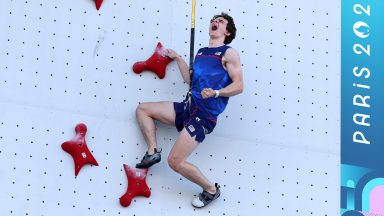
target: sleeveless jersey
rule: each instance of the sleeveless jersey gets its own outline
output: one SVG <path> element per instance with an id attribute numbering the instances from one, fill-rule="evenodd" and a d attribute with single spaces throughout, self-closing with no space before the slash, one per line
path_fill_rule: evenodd
<path id="1" fill-rule="evenodd" d="M 227 86 L 232 83 L 232 81 L 228 73 L 224 68 L 222 64 L 222 58 L 229 46 L 223 44 L 223 46 L 212 48 L 207 47 L 199 49 L 194 62 L 193 66 L 192 83 L 191 87 L 192 91 L 192 98 L 201 111 L 208 115 L 212 120 L 217 120 L 217 116 L 224 111 L 230 97 L 225 97 L 219 96 L 218 98 L 212 97 L 207 99 L 203 99 L 201 95 L 201 91 L 205 88 L 211 88 L 214 90 L 219 90 Z"/>

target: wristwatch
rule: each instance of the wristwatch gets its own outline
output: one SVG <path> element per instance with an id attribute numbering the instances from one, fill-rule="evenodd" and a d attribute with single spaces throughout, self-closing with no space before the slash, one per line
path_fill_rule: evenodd
<path id="1" fill-rule="evenodd" d="M 215 92 L 215 96 L 213 97 L 217 98 L 221 95 L 220 94 L 219 90 L 214 90 Z"/>

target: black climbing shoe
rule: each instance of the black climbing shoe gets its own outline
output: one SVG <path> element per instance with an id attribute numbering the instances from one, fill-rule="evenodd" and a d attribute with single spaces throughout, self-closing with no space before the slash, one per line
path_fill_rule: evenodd
<path id="1" fill-rule="evenodd" d="M 161 147 L 158 151 L 155 147 L 155 153 L 151 155 L 147 154 L 149 153 L 147 151 L 140 163 L 136 164 L 136 168 L 139 168 L 144 169 L 148 168 L 157 163 L 161 161 Z"/>
<path id="2" fill-rule="evenodd" d="M 192 201 L 192 205 L 197 208 L 201 208 L 204 207 L 220 196 L 220 187 L 217 182 L 216 184 L 215 182 L 216 192 L 215 194 L 212 194 L 204 190 L 203 192 L 199 194 L 199 196 L 194 198 Z"/>

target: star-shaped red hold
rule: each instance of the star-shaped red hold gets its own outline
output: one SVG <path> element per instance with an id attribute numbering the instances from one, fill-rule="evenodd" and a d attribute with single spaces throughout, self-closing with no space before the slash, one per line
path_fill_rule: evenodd
<path id="1" fill-rule="evenodd" d="M 99 10 L 101 6 L 101 5 L 103 2 L 103 0 L 94 0 L 96 5 L 96 9 Z"/>
<path id="2" fill-rule="evenodd" d="M 77 176 L 81 168 L 86 164 L 92 164 L 96 166 L 98 166 L 97 162 L 89 150 L 86 143 L 85 139 L 85 135 L 87 131 L 87 128 L 85 124 L 81 123 L 77 125 L 76 125 L 75 129 L 76 135 L 74 138 L 69 141 L 65 142 L 61 145 L 62 149 L 68 153 L 72 156 L 75 164 L 75 176 Z"/>
<path id="3" fill-rule="evenodd" d="M 160 42 L 158 42 L 157 46 L 154 53 L 153 54 L 150 58 L 145 61 L 137 62 L 133 65 L 133 70 L 136 74 L 140 74 L 142 72 L 146 70 L 154 72 L 161 79 L 165 78 L 166 67 L 173 59 L 165 55 L 166 51 Z"/>
<path id="4" fill-rule="evenodd" d="M 150 197 L 151 193 L 151 192 L 147 185 L 146 181 L 146 177 L 148 170 L 149 169 L 142 169 L 132 168 L 127 165 L 124 164 L 124 168 L 128 179 L 128 187 L 126 192 L 120 199 L 120 204 L 125 207 L 129 206 L 132 200 L 135 196 L 141 196 Z"/>

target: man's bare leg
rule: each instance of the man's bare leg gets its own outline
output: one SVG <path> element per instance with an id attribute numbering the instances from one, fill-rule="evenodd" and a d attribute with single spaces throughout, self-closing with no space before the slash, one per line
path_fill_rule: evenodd
<path id="1" fill-rule="evenodd" d="M 156 134 L 156 129 L 155 125 L 154 120 L 158 120 L 164 124 L 170 125 L 174 125 L 176 116 L 174 108 L 172 102 L 147 102 L 139 104 L 136 110 L 136 117 L 140 127 L 141 131 L 148 146 L 148 154 L 153 154 L 155 149 L 157 145 Z"/>
<path id="2" fill-rule="evenodd" d="M 194 150 L 198 146 L 198 142 L 193 138 L 190 135 L 185 128 L 180 132 L 180 135 L 176 141 L 168 157 L 168 163 L 171 168 L 189 180 L 197 184 L 203 188 L 203 190 L 207 191 L 212 194 L 216 194 L 216 189 L 215 185 L 210 182 L 196 166 L 186 161 L 188 157 Z"/>

